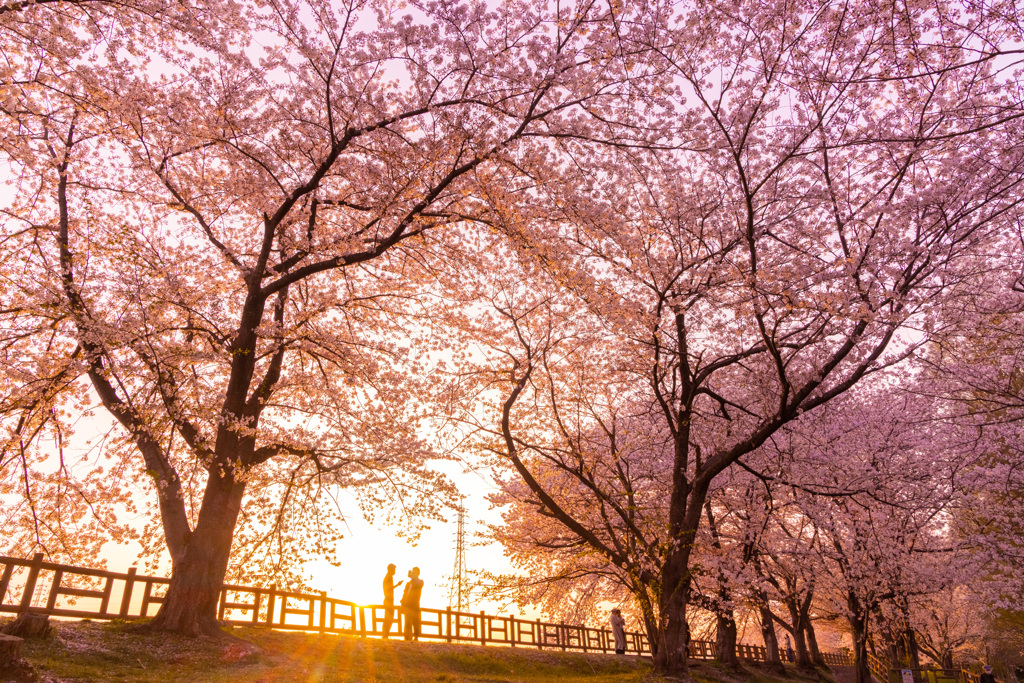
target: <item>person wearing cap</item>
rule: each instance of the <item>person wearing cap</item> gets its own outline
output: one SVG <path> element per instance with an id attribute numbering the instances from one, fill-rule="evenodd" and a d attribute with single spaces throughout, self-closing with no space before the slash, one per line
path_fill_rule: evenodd
<path id="1" fill-rule="evenodd" d="M 388 638 L 394 619 L 395 614 L 394 601 L 394 594 L 395 588 L 403 583 L 403 580 L 396 583 L 393 582 L 396 569 L 396 565 L 390 563 L 387 568 L 387 573 L 383 581 L 384 603 L 385 612 L 384 621 L 383 638 Z"/>
<path id="2" fill-rule="evenodd" d="M 422 589 L 424 582 L 419 578 L 420 570 L 417 566 L 408 572 L 410 581 L 406 586 L 401 601 L 402 612 L 405 618 L 404 636 L 406 640 L 418 640 L 421 629 L 421 620 L 420 601 Z"/>
<path id="3" fill-rule="evenodd" d="M 987 664 L 983 666 L 983 672 L 979 679 L 979 683 L 996 683 L 996 680 L 993 674 L 991 665 Z"/>
<path id="4" fill-rule="evenodd" d="M 621 655 L 625 654 L 626 645 L 625 630 L 625 621 L 621 614 L 620 609 L 616 608 L 611 610 L 610 620 L 615 648 L 615 653 Z"/>

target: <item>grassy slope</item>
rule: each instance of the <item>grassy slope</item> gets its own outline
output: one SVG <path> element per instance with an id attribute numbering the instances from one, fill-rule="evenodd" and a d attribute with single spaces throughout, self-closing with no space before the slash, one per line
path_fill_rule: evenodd
<path id="1" fill-rule="evenodd" d="M 25 643 L 24 656 L 42 677 L 64 681 L 124 681 L 169 682 L 190 681 L 215 683 L 295 681 L 409 683 L 494 683 L 516 681 L 527 683 L 653 683 L 662 680 L 650 674 L 648 664 L 636 658 L 504 648 L 392 641 L 278 631 L 262 628 L 233 628 L 236 640 L 191 639 L 131 632 L 124 624 L 92 622 L 54 622 L 55 635 L 46 641 Z M 692 678 L 699 683 L 722 681 L 729 683 L 772 683 L 777 680 L 753 669 L 745 677 L 725 676 L 712 665 L 703 664 L 691 669 Z M 802 683 L 800 679 L 788 678 L 786 683 Z"/>

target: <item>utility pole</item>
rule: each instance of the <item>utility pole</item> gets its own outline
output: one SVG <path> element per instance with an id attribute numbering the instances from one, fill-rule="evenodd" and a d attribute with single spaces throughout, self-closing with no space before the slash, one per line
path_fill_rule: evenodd
<path id="1" fill-rule="evenodd" d="M 457 515 L 457 527 L 455 545 L 455 559 L 449 589 L 449 605 L 458 612 L 462 612 L 469 607 L 468 602 L 469 585 L 467 575 L 465 549 L 465 515 L 464 496 L 460 496 L 460 503 L 456 509 Z"/>

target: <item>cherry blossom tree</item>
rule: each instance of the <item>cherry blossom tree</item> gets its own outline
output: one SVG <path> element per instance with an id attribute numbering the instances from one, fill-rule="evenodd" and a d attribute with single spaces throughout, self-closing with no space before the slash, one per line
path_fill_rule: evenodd
<path id="1" fill-rule="evenodd" d="M 23 250 L 11 243 L 21 236 L 3 232 L 9 260 L 1 287 L 5 321 L 15 321 L 4 329 L 1 374 L 4 378 L 0 409 L 6 438 L 0 462 L 6 552 L 20 554 L 42 549 L 49 557 L 71 562 L 93 561 L 102 543 L 139 538 L 127 519 L 136 512 L 124 465 L 103 467 L 102 444 L 93 443 L 92 452 L 81 455 L 82 437 L 76 437 L 91 402 L 78 379 L 81 348 L 67 354 L 53 328 L 58 316 L 38 313 L 53 301 L 39 300 L 20 279 L 32 277 L 20 269 L 27 264 Z M 110 56 L 121 52 L 165 54 L 165 47 L 185 41 L 201 49 L 218 44 L 217 30 L 241 31 L 244 25 L 234 4 L 212 0 L 199 4 L 163 1 L 91 2 L 57 1 L 11 2 L 0 5 L 0 138 L 4 168 L 4 216 L 17 216 L 34 192 L 23 192 L 27 176 L 53 172 L 53 157 L 42 141 L 95 95 L 100 95 Z M 50 340 L 52 353 L 46 358 L 31 355 L 19 341 L 34 333 Z M 100 132 L 94 119 L 78 117 L 79 136 L 90 137 Z M 43 443 L 51 458 L 39 459 L 33 451 Z"/>
<path id="2" fill-rule="evenodd" d="M 1024 384 L 1021 372 L 1022 339 L 1020 333 L 1024 303 L 1021 289 L 1019 249 L 990 255 L 990 262 L 1004 264 L 1001 268 L 994 268 L 965 288 L 956 308 L 928 353 L 920 356 L 921 380 L 916 387 L 919 392 L 945 401 L 950 416 L 976 433 L 978 440 L 986 444 L 986 451 L 973 461 L 975 477 L 973 511 L 959 518 L 962 533 L 974 535 L 983 540 L 1003 566 L 1020 565 L 1023 558 L 1020 541 L 1024 525 L 1021 502 L 1024 494 L 1024 453 L 1020 450 L 1022 409 L 1024 405 Z M 1018 225 L 1014 238 L 1020 246 L 1022 236 Z"/>
<path id="3" fill-rule="evenodd" d="M 501 452 L 545 510 L 577 538 L 637 579 L 657 599 L 656 628 L 649 631 L 659 671 L 685 670 L 694 552 L 713 481 L 801 415 L 821 408 L 875 373 L 902 363 L 926 342 L 956 285 L 991 267 L 987 253 L 1009 245 L 1008 234 L 1020 207 L 1019 101 L 1008 77 L 976 52 L 975 36 L 985 35 L 984 55 L 999 53 L 1002 36 L 984 17 L 915 5 L 890 12 L 878 6 L 736 6 L 711 4 L 678 8 L 665 32 L 650 35 L 646 46 L 658 51 L 673 79 L 658 96 L 671 103 L 674 150 L 619 150 L 616 162 L 589 171 L 586 152 L 566 141 L 566 161 L 522 191 L 532 203 L 509 217 L 509 224 L 531 221 L 548 229 L 546 239 L 521 246 L 524 256 L 542 263 L 577 303 L 551 307 L 523 301 L 517 308 L 503 302 L 508 339 L 492 366 L 506 389 L 493 430 L 502 436 Z M 548 378 L 551 367 L 564 362 L 582 368 L 610 345 L 614 370 L 633 379 L 615 397 L 629 397 L 632 413 L 656 416 L 671 460 L 659 503 L 667 511 L 663 527 L 631 528 L 631 508 L 611 504 L 635 494 L 630 485 L 608 475 L 599 487 L 592 473 L 602 467 L 614 473 L 615 451 L 584 446 L 578 435 L 602 428 L 586 382 L 573 381 L 564 386 Z M 612 340 L 589 351 L 575 350 L 578 324 L 600 330 Z M 629 530 L 630 545 L 617 544 L 608 532 L 609 522 Z M 565 414 L 590 423 L 564 430 Z M 592 517 L 610 507 L 613 523 Z M 562 478 L 576 481 L 572 496 L 562 487 Z M 601 407 L 601 416 L 622 410 L 614 405 Z"/>
<path id="4" fill-rule="evenodd" d="M 821 535 L 822 594 L 834 601 L 833 611 L 845 614 L 850 624 L 859 678 L 867 680 L 867 649 L 870 640 L 887 648 L 894 666 L 917 666 L 919 653 L 918 634 L 926 627 L 915 607 L 954 591 L 975 591 L 983 585 L 979 580 L 993 556 L 970 535 L 962 533 L 956 520 L 971 509 L 979 475 L 975 464 L 987 445 L 949 415 L 942 402 L 906 391 L 910 388 L 881 385 L 849 396 L 814 415 L 807 415 L 775 438 L 772 445 L 798 459 L 811 459 L 816 475 L 807 476 L 808 469 L 794 467 L 786 476 L 806 493 L 798 498 L 799 507 Z"/>
<path id="5" fill-rule="evenodd" d="M 172 565 L 171 584 L 151 628 L 193 633 L 216 631 L 216 600 L 229 564 L 235 527 L 248 502 L 269 513 L 278 500 L 291 501 L 271 524 L 325 502 L 311 493 L 335 486 L 411 494 L 446 490 L 424 463 L 433 454 L 418 434 L 434 394 L 429 373 L 439 349 L 416 317 L 427 314 L 421 291 L 471 231 L 461 226 L 481 188 L 517 175 L 517 164 L 538 164 L 546 152 L 529 138 L 603 127 L 626 75 L 607 8 L 507 3 L 490 10 L 485 3 L 438 2 L 398 10 L 386 2 L 334 3 L 313 1 L 234 5 L 247 30 L 224 24 L 216 40 L 199 44 L 187 36 L 153 54 L 138 52 L 130 42 L 100 43 L 71 65 L 81 72 L 81 88 L 8 117 L 17 143 L 7 157 L 17 197 L 5 216 L 4 262 L 20 269 L 6 284 L 19 305 L 5 308 L 6 353 L 17 357 L 34 394 L 11 398 L 11 445 L 30 437 L 46 410 L 70 394 L 95 396 L 121 427 L 110 447 L 149 480 Z M 431 511 L 430 496 L 404 502 L 414 513 Z M 381 493 L 367 493 L 369 510 L 382 503 Z M 33 45 L 12 40 L 24 56 Z"/>
<path id="6" fill-rule="evenodd" d="M 976 564 L 973 580 L 912 601 L 913 620 L 922 652 L 947 667 L 957 658 L 985 657 L 979 643 L 990 640 L 1008 629 L 989 626 L 996 623 L 1013 623 L 1013 613 L 1022 598 L 1020 569 L 1024 564 L 1024 515 L 1024 455 L 1019 447 L 1022 403 L 1020 322 L 1024 306 L 1020 276 L 1019 248 L 1022 238 L 1019 222 L 1011 236 L 1016 248 L 990 254 L 988 260 L 994 266 L 973 281 L 964 284 L 955 305 L 947 312 L 946 321 L 927 354 L 920 355 L 920 379 L 915 390 L 945 402 L 948 415 L 973 433 L 982 447 L 970 464 L 971 483 L 967 491 L 968 500 L 955 516 L 955 532 L 975 548 L 975 554 L 984 560 Z"/>
<path id="7" fill-rule="evenodd" d="M 942 668 L 953 669 L 955 665 L 954 656 L 968 643 L 979 639 L 984 635 L 985 620 L 979 596 L 971 591 L 969 586 L 952 586 L 936 593 L 916 598 L 912 605 L 917 648 Z"/>
<path id="8" fill-rule="evenodd" d="M 732 590 L 757 609 L 769 663 L 781 664 L 775 626 L 779 626 L 788 634 L 794 647 L 797 664 L 808 669 L 822 663 L 811 618 L 811 609 L 815 595 L 816 576 L 818 572 L 817 530 L 800 511 L 791 490 L 779 483 L 778 468 L 761 461 L 762 452 L 745 463 L 757 476 L 746 470 L 734 469 L 719 486 L 720 493 L 712 493 L 708 504 L 720 506 L 731 521 L 730 535 L 734 553 L 743 558 L 743 566 L 723 574 L 723 579 L 729 581 Z M 775 476 L 762 474 L 767 470 L 775 472 Z"/>
<path id="9" fill-rule="evenodd" d="M 40 550 L 53 559 L 77 563 L 94 562 L 100 547 L 108 541 L 138 540 L 140 536 L 129 520 L 137 513 L 131 471 L 123 462 L 104 467 L 104 443 L 89 434 L 88 416 L 92 401 L 79 378 L 81 348 L 70 352 L 62 346 L 53 309 L 38 315 L 54 302 L 37 298 L 25 267 L 30 261 L 18 240 L 18 228 L 4 234 L 6 266 L 1 288 L 5 320 L 0 373 L 4 378 L 0 409 L 5 435 L 0 464 L 0 495 L 4 495 L 5 552 L 20 555 Z M 213 26 L 237 31 L 243 26 L 232 3 L 104 2 L 13 2 L 0 5 L 0 51 L 5 56 L 0 67 L 0 140 L 4 169 L 4 216 L 17 217 L 34 193 L 25 186 L 36 183 L 39 175 L 53 172 L 53 156 L 43 141 L 94 95 L 100 95 L 109 55 L 120 52 L 165 54 L 165 47 L 185 41 L 200 48 L 218 43 Z M 49 341 L 49 356 L 34 355 L 23 341 L 32 334 Z M 92 137 L 99 134 L 96 118 L 78 117 L 79 136 Z M 4 225 L 19 226 L 17 219 Z"/>

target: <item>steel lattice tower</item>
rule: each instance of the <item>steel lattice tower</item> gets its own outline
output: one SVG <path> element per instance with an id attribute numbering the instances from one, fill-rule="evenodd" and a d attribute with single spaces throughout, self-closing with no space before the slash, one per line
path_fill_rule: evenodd
<path id="1" fill-rule="evenodd" d="M 465 549 L 465 507 L 463 503 L 464 497 L 460 497 L 460 505 L 456 508 L 457 516 L 457 527 L 455 545 L 455 559 L 449 589 L 449 605 L 459 612 L 469 608 L 468 601 L 469 585 L 467 575 Z"/>

